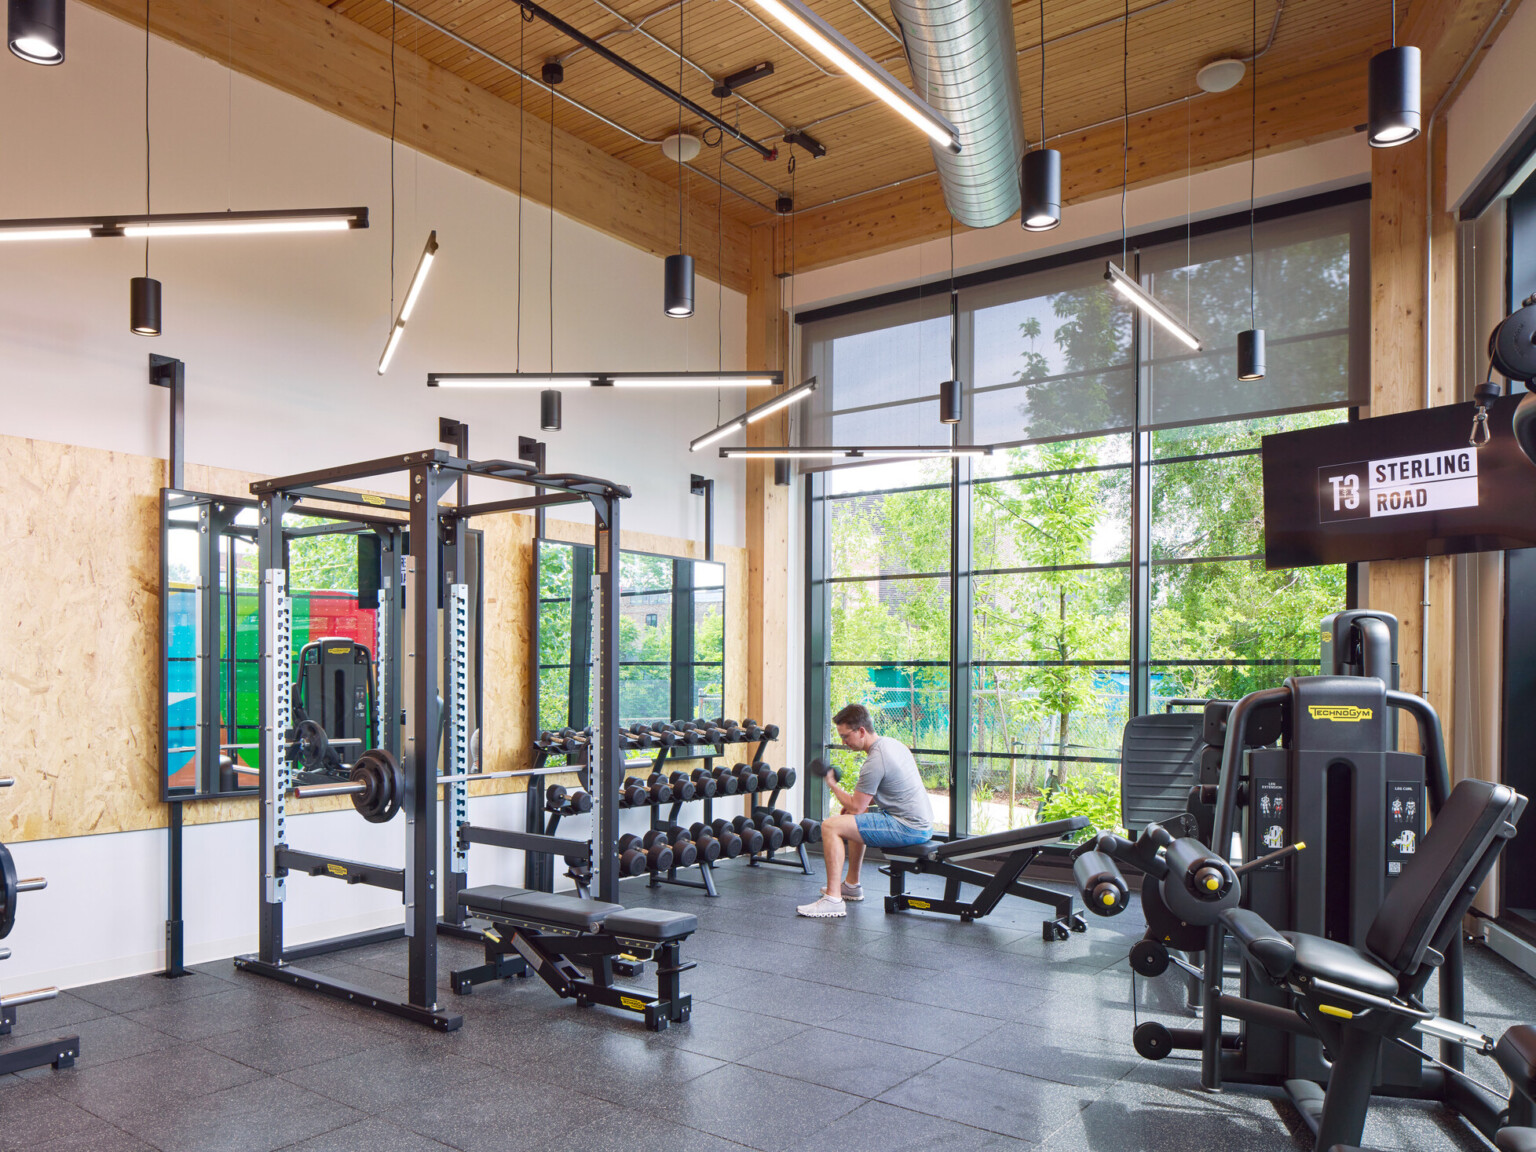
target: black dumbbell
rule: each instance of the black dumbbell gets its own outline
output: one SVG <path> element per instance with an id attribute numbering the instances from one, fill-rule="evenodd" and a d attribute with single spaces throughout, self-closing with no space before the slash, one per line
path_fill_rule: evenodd
<path id="1" fill-rule="evenodd" d="M 665 723 L 657 723 L 650 726 L 653 737 L 659 746 L 675 747 L 684 742 L 680 734 Z"/>
<path id="2" fill-rule="evenodd" d="M 590 793 L 579 789 L 567 795 L 566 806 L 563 810 L 563 814 L 584 814 L 590 812 L 593 806 Z"/>
<path id="3" fill-rule="evenodd" d="M 739 791 L 740 781 L 729 768 L 722 766 L 717 766 L 710 770 L 715 782 L 717 795 L 725 796 L 734 795 Z"/>
<path id="4" fill-rule="evenodd" d="M 783 843 L 783 832 L 771 821 L 765 820 L 760 823 L 743 815 L 735 817 L 732 821 L 732 826 L 745 841 L 749 840 L 748 830 L 755 831 L 761 843 L 759 848 L 752 849 L 753 853 L 764 848 L 771 850 L 781 847 Z"/>
<path id="5" fill-rule="evenodd" d="M 672 845 L 673 855 L 673 867 L 680 868 L 692 867 L 697 862 L 699 849 L 692 840 L 686 838 Z"/>
<path id="6" fill-rule="evenodd" d="M 778 773 L 766 764 L 759 761 L 752 766 L 758 777 L 758 790 L 764 792 L 771 792 L 778 787 L 779 783 Z"/>
<path id="7" fill-rule="evenodd" d="M 702 863 L 712 864 L 720 857 L 722 850 L 721 842 L 712 835 L 706 833 L 692 841 L 697 851 L 698 861 Z"/>
<path id="8" fill-rule="evenodd" d="M 650 800 L 650 793 L 648 787 L 641 781 L 633 777 L 626 777 L 621 786 L 620 806 L 629 807 L 642 807 L 648 805 Z"/>
<path id="9" fill-rule="evenodd" d="M 763 727 L 760 734 L 759 739 L 773 740 L 777 740 L 780 731 L 778 725 L 770 724 Z"/>
<path id="10" fill-rule="evenodd" d="M 803 843 L 805 836 L 803 828 L 787 813 L 783 813 L 782 818 L 776 821 L 784 837 L 784 846 L 792 849 L 797 848 Z"/>
<path id="11" fill-rule="evenodd" d="M 642 838 L 629 834 L 620 837 L 617 845 L 621 859 L 621 868 L 625 875 L 635 875 L 645 871 L 661 871 L 672 867 L 674 856 L 673 851 L 664 834 L 653 830 Z"/>
<path id="12" fill-rule="evenodd" d="M 703 768 L 697 768 L 691 773 L 690 778 L 694 788 L 694 795 L 699 798 L 712 798 L 719 788 L 716 779 L 710 772 Z"/>
<path id="13" fill-rule="evenodd" d="M 695 798 L 696 790 L 693 780 L 689 775 L 681 771 L 674 771 L 667 778 L 672 790 L 674 799 L 686 802 Z"/>
<path id="14" fill-rule="evenodd" d="M 812 776 L 818 778 L 829 779 L 835 783 L 840 782 L 839 770 L 831 765 L 826 761 L 818 757 L 813 759 L 808 763 L 807 768 Z"/>
<path id="15" fill-rule="evenodd" d="M 562 811 L 568 800 L 569 792 L 564 786 L 557 784 L 552 784 L 547 787 L 545 795 L 545 810 L 556 814 Z"/>
<path id="16" fill-rule="evenodd" d="M 788 788 L 793 787 L 797 780 L 797 772 L 791 767 L 783 767 L 777 770 L 777 778 L 778 786 L 782 788 Z"/>
<path id="17" fill-rule="evenodd" d="M 759 779 L 757 773 L 746 764 L 739 763 L 731 770 L 738 783 L 738 791 L 743 794 L 755 793 L 758 789 Z"/>
<path id="18" fill-rule="evenodd" d="M 734 822 L 718 818 L 712 825 L 715 836 L 722 840 L 723 850 L 726 842 L 726 833 L 735 836 L 740 842 L 740 849 L 737 854 L 754 854 L 762 849 L 763 841 L 762 834 L 747 820 L 739 829 Z M 737 820 L 745 819 L 737 816 Z"/>
<path id="19" fill-rule="evenodd" d="M 822 839 L 821 826 L 819 821 L 806 818 L 799 823 L 804 833 L 804 842 L 811 843 L 820 843 Z"/>
<path id="20" fill-rule="evenodd" d="M 666 804 L 671 802 L 673 798 L 673 789 L 669 780 L 660 773 L 653 773 L 645 780 L 650 792 L 651 802 L 657 804 Z"/>

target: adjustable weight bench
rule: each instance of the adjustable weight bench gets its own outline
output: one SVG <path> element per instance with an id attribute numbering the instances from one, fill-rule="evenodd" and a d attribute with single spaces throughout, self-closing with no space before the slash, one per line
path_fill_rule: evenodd
<path id="1" fill-rule="evenodd" d="M 642 1015 L 649 1031 L 664 1031 L 671 1022 L 685 1023 L 691 1015 L 691 997 L 681 994 L 680 974 L 695 965 L 680 962 L 680 943 L 698 928 L 696 915 L 657 909 L 626 910 L 618 904 L 496 885 L 461 889 L 457 902 L 471 915 L 491 922 L 482 934 L 486 963 L 449 974 L 454 994 L 469 994 L 475 984 L 535 973 L 561 997 L 574 999 L 579 1006 L 602 1004 Z M 616 975 L 639 976 L 646 961 L 656 960 L 657 995 L 613 984 Z"/>
<path id="2" fill-rule="evenodd" d="M 1063 836 L 1089 827 L 1089 821 L 1083 817 L 1072 818 L 943 843 L 933 841 L 908 847 L 880 849 L 889 861 L 891 892 L 885 899 L 885 912 L 892 913 L 912 909 L 957 915 L 966 923 L 989 915 L 1006 894 L 1050 906 L 1056 915 L 1041 922 L 1044 940 L 1066 940 L 1069 931 L 1086 931 L 1086 921 L 1070 893 L 1061 894 L 1019 881 L 1026 867 L 1041 855 L 1068 856 L 1072 846 L 1060 842 Z M 946 880 L 944 899 L 933 899 L 905 894 L 905 877 L 909 875 L 940 875 Z M 1003 855 L 1003 862 L 995 873 L 961 865 L 962 861 Z M 982 889 L 973 901 L 961 901 L 961 884 L 972 884 Z"/>

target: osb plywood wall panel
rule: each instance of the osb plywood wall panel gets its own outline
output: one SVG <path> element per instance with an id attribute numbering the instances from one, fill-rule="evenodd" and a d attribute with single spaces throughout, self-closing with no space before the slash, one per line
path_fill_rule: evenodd
<path id="1" fill-rule="evenodd" d="M 8 550 L 0 571 L 0 596 L 7 609 L 0 631 L 0 725 L 8 753 L 0 774 L 17 777 L 16 787 L 0 790 L 0 841 L 12 842 L 164 827 L 167 808 L 159 801 L 159 491 L 165 482 L 165 464 L 159 459 L 0 436 L 0 535 Z M 483 737 L 487 771 L 530 767 L 534 722 L 531 684 L 533 521 L 529 516 L 504 515 L 484 518 L 486 586 Z M 727 566 L 727 711 L 739 712 L 746 695 L 745 551 L 720 548 L 719 557 Z M 188 464 L 186 487 L 219 495 L 247 496 L 254 475 Z M 188 824 L 256 819 L 255 799 L 190 802 L 183 807 Z M 703 556 L 697 544 L 651 534 L 624 532 L 623 547 L 676 555 Z M 551 536 L 590 543 L 591 527 L 550 521 Z M 522 790 L 524 780 L 474 783 L 473 795 Z M 346 798 L 294 802 L 294 813 L 347 807 Z"/>

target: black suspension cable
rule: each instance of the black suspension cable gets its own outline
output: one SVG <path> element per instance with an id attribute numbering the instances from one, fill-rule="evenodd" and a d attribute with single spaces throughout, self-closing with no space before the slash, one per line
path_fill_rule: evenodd
<path id="1" fill-rule="evenodd" d="M 1122 240 L 1122 271 L 1127 271 L 1128 253 L 1126 214 L 1126 205 L 1128 181 L 1129 119 L 1128 74 L 1130 0 L 1125 0 L 1124 12 L 1122 67 L 1123 122 L 1122 200 L 1121 205 Z"/>
<path id="2" fill-rule="evenodd" d="M 1250 211 L 1249 229 L 1250 233 L 1250 297 L 1251 329 L 1257 329 L 1256 316 L 1256 264 L 1255 225 L 1256 151 L 1256 117 L 1258 82 L 1257 0 L 1252 1 L 1253 69 L 1251 103 Z"/>
<path id="3" fill-rule="evenodd" d="M 145 1 L 144 97 L 145 152 L 146 158 L 145 183 L 146 195 L 146 216 L 151 215 L 151 145 L 150 122 L 150 0 Z M 150 238 L 146 229 L 144 248 L 144 277 L 149 278 L 149 258 Z"/>

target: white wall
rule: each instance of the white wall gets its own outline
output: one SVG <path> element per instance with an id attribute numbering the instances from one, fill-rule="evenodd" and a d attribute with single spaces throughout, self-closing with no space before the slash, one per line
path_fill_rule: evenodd
<path id="1" fill-rule="evenodd" d="M 508 370 L 517 366 L 517 197 L 499 188 L 403 148 L 396 149 L 396 293 L 403 292 L 430 228 L 438 231 L 440 256 L 388 376 L 374 373 L 391 321 L 389 141 L 159 39 L 152 42 L 153 208 L 161 212 L 367 205 L 373 221 L 369 230 L 311 236 L 161 239 L 151 249 L 150 270 L 164 284 L 165 336 L 150 340 L 127 332 L 128 280 L 143 271 L 143 244 L 125 239 L 6 245 L 0 267 L 0 433 L 154 455 L 166 453 L 165 393 L 145 384 L 146 353 L 173 355 L 188 363 L 188 460 L 274 474 L 433 446 L 440 414 L 469 421 L 474 455 L 514 457 L 518 433 L 538 435 L 537 393 L 443 394 L 425 388 L 427 371 Z M 7 53 L 0 63 L 0 100 L 9 121 L 0 145 L 0 218 L 139 211 L 144 205 L 143 34 L 87 6 L 69 5 L 69 61 L 57 69 L 28 66 Z M 687 442 L 715 425 L 716 394 L 570 391 L 565 395 L 565 431 L 547 434 L 550 467 L 605 476 L 633 486 L 627 526 L 681 537 L 702 537 L 702 502 L 686 491 L 690 470 L 716 477 L 718 541 L 743 544 L 741 465 L 689 456 Z M 717 365 L 717 286 L 700 278 L 697 315 L 686 322 L 663 317 L 661 260 L 557 214 L 554 261 L 554 364 L 561 369 L 708 369 Z M 522 367 L 549 368 L 549 212 L 529 202 L 523 212 Z M 745 297 L 723 292 L 725 368 L 743 365 Z M 725 412 L 740 411 L 740 392 L 723 398 Z"/>
<path id="2" fill-rule="evenodd" d="M 396 152 L 397 291 L 403 291 L 429 228 L 438 229 L 440 257 L 388 377 L 374 373 L 390 320 L 388 141 L 163 41 L 152 41 L 153 209 L 163 211 L 368 205 L 369 230 L 313 237 L 159 240 L 151 250 L 151 273 L 164 282 L 165 336 L 150 341 L 127 332 L 128 278 L 143 272 L 143 244 L 120 239 L 2 247 L 0 263 L 0 433 L 161 457 L 166 451 L 165 393 L 146 384 L 146 353 L 173 355 L 188 363 L 187 459 L 270 475 L 433 446 L 440 414 L 469 421 L 473 455 L 514 457 L 519 432 L 547 440 L 550 468 L 599 474 L 632 486 L 625 527 L 687 538 L 703 538 L 703 502 L 687 492 L 690 471 L 716 478 L 716 537 L 725 545 L 744 545 L 742 465 L 688 454 L 687 441 L 716 424 L 716 394 L 566 392 L 564 432 L 539 434 L 536 393 L 457 394 L 427 390 L 426 371 L 505 370 L 516 367 L 517 197 L 403 148 Z M 0 103 L 8 117 L 0 143 L 0 218 L 46 217 L 143 209 L 143 34 L 87 6 L 69 5 L 69 62 L 41 69 L 0 52 Z M 165 913 L 165 832 L 149 831 L 17 844 L 13 850 L 23 875 L 47 875 L 49 890 L 24 897 L 0 989 L 80 984 L 159 968 Z M 677 322 L 661 314 L 662 261 L 559 215 L 555 216 L 554 351 L 557 369 L 713 369 L 717 365 L 717 286 L 700 279 L 696 318 Z M 256 823 L 247 822 L 187 828 L 185 846 L 187 959 L 196 962 L 254 948 L 256 925 Z M 387 892 L 297 876 L 289 883 L 288 937 L 296 942 L 400 922 L 399 898 Z M 403 819 L 378 828 L 345 811 L 294 818 L 291 842 L 353 859 L 403 864 Z M 523 212 L 523 367 L 549 367 L 548 211 L 529 203 Z M 470 852 L 471 883 L 519 882 L 522 854 L 481 846 Z M 723 366 L 743 366 L 745 298 L 723 292 Z M 473 820 L 521 829 L 522 796 L 472 800 Z M 725 413 L 741 410 L 740 392 L 722 398 Z"/>
<path id="3" fill-rule="evenodd" d="M 1530 64 L 1536 45 L 1536 9 L 1519 6 L 1487 50 L 1475 73 L 1453 102 L 1446 117 L 1445 134 L 1447 175 L 1446 202 L 1453 209 L 1459 208 L 1469 192 L 1494 165 L 1536 115 L 1536 71 Z"/>

